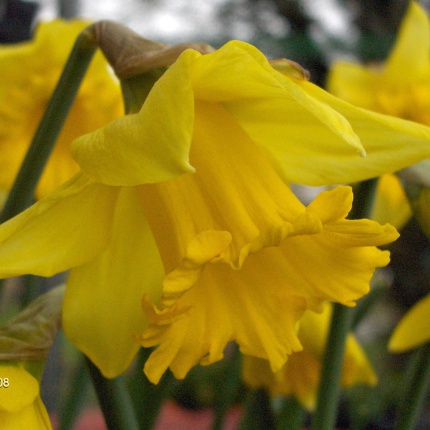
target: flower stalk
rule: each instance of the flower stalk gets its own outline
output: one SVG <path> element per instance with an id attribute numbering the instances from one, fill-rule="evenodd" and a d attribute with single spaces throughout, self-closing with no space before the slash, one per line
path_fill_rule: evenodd
<path id="1" fill-rule="evenodd" d="M 406 388 L 400 408 L 396 426 L 396 430 L 411 430 L 415 428 L 415 424 L 421 410 L 427 394 L 430 381 L 430 344 L 427 343 L 414 352 L 409 364 L 409 368 L 406 373 L 404 385 Z"/>
<path id="2" fill-rule="evenodd" d="M 345 306 L 336 303 L 334 306 L 330 331 L 326 346 L 321 374 L 321 379 L 318 394 L 318 398 L 316 411 L 312 421 L 311 430 L 332 430 L 335 426 L 340 394 L 340 379 L 344 354 L 346 338 L 351 326 L 353 318 L 353 313 L 351 309 Z"/>
<path id="3" fill-rule="evenodd" d="M 276 430 L 299 430 L 303 428 L 303 424 L 306 416 L 306 410 L 297 399 L 294 395 L 285 398 L 283 403 L 279 414 L 276 420 Z"/>
<path id="4" fill-rule="evenodd" d="M 340 380 L 347 336 L 352 326 L 354 318 L 354 313 L 352 309 L 335 302 L 332 317 L 330 331 L 326 345 L 317 400 L 317 408 L 311 424 L 311 430 L 332 430 L 335 426 L 340 395 Z M 376 189 L 377 179 L 371 179 L 360 183 L 355 193 L 355 200 L 354 205 L 350 214 L 350 218 L 355 219 L 365 218 L 369 214 L 372 207 L 373 200 Z"/>
<path id="5" fill-rule="evenodd" d="M 139 426 L 135 417 L 135 413 L 133 409 L 132 402 L 124 381 L 121 377 L 115 378 L 110 380 L 103 377 L 100 372 L 92 362 L 88 358 L 86 359 L 88 367 L 106 423 L 108 430 L 139 430 Z"/>

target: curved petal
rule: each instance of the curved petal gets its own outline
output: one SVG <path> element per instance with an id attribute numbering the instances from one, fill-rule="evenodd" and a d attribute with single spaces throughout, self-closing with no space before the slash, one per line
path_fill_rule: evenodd
<path id="1" fill-rule="evenodd" d="M 398 82 L 409 83 L 421 78 L 424 74 L 430 72 L 430 26 L 429 19 L 424 9 L 415 1 L 411 1 L 401 25 L 399 34 L 395 45 L 388 58 L 384 72 L 384 78 Z"/>
<path id="2" fill-rule="evenodd" d="M 266 139 L 271 142 L 283 137 L 288 137 L 292 145 L 298 143 L 294 130 L 295 126 L 299 128 L 306 123 L 306 133 L 324 133 L 334 139 L 336 143 L 352 156 L 364 152 L 359 140 L 344 117 L 330 107 L 309 96 L 299 84 L 300 80 L 292 79 L 278 72 L 272 68 L 263 54 L 251 45 L 244 42 L 231 41 L 216 51 L 200 57 L 193 65 L 192 83 L 196 99 L 212 102 L 223 103 L 233 114 L 237 109 L 242 108 L 248 113 L 248 103 L 250 113 L 253 117 L 249 121 L 264 122 L 276 115 L 271 128 L 265 128 Z M 252 115 L 259 105 L 258 115 Z"/>
<path id="3" fill-rule="evenodd" d="M 71 148 L 73 156 L 84 172 L 99 182 L 110 185 L 135 185 L 163 181 L 184 173 L 194 171 L 188 160 L 193 129 L 194 115 L 194 98 L 190 80 L 190 66 L 194 59 L 200 55 L 196 51 L 186 50 L 155 84 L 139 113 L 125 116 L 92 133 L 81 137 L 74 141 Z"/>
<path id="4" fill-rule="evenodd" d="M 145 293 L 159 304 L 164 273 L 152 235 L 143 215 L 135 188 L 123 188 L 120 193 L 116 207 L 112 239 L 108 248 L 98 257 L 84 265 L 73 269 L 67 283 L 63 307 L 63 326 L 66 334 L 76 346 L 92 360 L 106 377 L 118 376 L 128 368 L 140 345 L 135 339 L 135 335 L 142 332 L 147 324 L 147 320 L 141 310 L 140 301 Z"/>
<path id="5" fill-rule="evenodd" d="M 429 317 L 430 313 L 430 294 L 412 307 L 401 320 L 395 329 L 389 341 L 389 349 L 394 352 L 403 352 L 417 347 L 429 341 L 430 339 L 430 321 Z"/>
<path id="6" fill-rule="evenodd" d="M 106 247 L 110 239 L 113 209 L 118 189 L 95 183 L 83 174 L 78 174 L 60 188 L 25 211 L 0 226 L 0 274 L 2 278 L 26 274 L 33 274 L 43 276 L 51 276 L 86 262 L 94 257 Z"/>
<path id="7" fill-rule="evenodd" d="M 309 95 L 330 106 L 346 118 L 359 137 L 366 152 L 366 158 L 353 156 L 336 143 L 334 137 L 327 141 L 328 136 L 322 134 L 318 136 L 312 131 L 305 130 L 305 123 L 299 129 L 297 125 L 292 127 L 292 137 L 297 137 L 297 141 L 288 140 L 286 133 L 282 140 L 278 139 L 265 146 L 272 155 L 284 177 L 290 182 L 316 186 L 321 185 L 356 182 L 394 172 L 424 159 L 430 157 L 430 127 L 402 119 L 376 113 L 356 107 L 333 96 L 307 81 L 299 81 Z M 278 116 L 257 121 L 261 115 L 256 111 L 250 118 L 245 107 L 240 117 L 240 121 L 253 139 L 260 143 L 264 142 L 267 130 L 273 128 L 275 123 L 281 120 Z"/>

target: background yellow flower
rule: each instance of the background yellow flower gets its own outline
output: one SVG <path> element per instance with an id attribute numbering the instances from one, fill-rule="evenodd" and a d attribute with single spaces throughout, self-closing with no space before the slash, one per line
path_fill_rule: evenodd
<path id="1" fill-rule="evenodd" d="M 91 23 L 83 21 L 68 21 L 56 20 L 49 22 L 42 22 L 37 27 L 33 40 L 13 45 L 1 45 L 0 50 L 0 152 L 0 188 L 6 190 L 10 188 L 20 165 L 69 54 L 77 35 Z M 70 156 L 69 147 L 73 140 L 81 135 L 93 131 L 121 115 L 123 111 L 123 106 L 119 83 L 110 70 L 101 53 L 97 53 L 83 82 L 37 189 L 37 196 L 42 197 L 65 181 L 78 171 L 78 167 Z"/>

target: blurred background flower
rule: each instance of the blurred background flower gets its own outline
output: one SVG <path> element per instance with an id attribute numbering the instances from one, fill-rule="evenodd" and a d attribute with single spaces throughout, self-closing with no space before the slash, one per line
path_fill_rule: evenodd
<path id="1" fill-rule="evenodd" d="M 71 21 L 56 20 L 37 24 L 32 39 L 15 44 L 0 45 L 0 119 L 0 187 L 4 190 L 9 189 L 28 148 L 37 126 L 47 106 L 49 99 L 66 61 L 77 35 L 90 24 L 89 21 L 75 20 Z M 71 159 L 69 147 L 72 141 L 79 136 L 92 131 L 120 116 L 123 112 L 123 104 L 119 84 L 102 56 L 99 52 L 93 61 L 83 82 L 49 161 L 37 188 L 37 197 L 44 196 L 65 181 L 78 171 L 76 163 Z"/>

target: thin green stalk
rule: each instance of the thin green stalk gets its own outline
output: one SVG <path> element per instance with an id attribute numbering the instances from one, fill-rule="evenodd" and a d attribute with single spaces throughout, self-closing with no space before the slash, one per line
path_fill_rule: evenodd
<path id="1" fill-rule="evenodd" d="M 250 392 L 245 400 L 243 417 L 238 428 L 240 430 L 275 430 L 275 419 L 271 407 L 269 395 L 265 389 L 261 388 Z"/>
<path id="2" fill-rule="evenodd" d="M 0 223 L 4 222 L 21 212 L 33 203 L 35 188 L 63 125 L 74 100 L 82 80 L 97 47 L 92 38 L 90 30 L 83 30 L 77 39 L 40 123 L 31 143 L 28 151 L 19 171 L 4 207 L 0 215 Z"/>
<path id="3" fill-rule="evenodd" d="M 140 430 L 133 407 L 131 399 L 124 380 L 120 377 L 112 379 L 107 379 L 103 377 L 97 367 L 87 358 L 86 360 L 90 374 L 100 405 L 103 414 L 105 419 L 108 430 Z"/>
<path id="4" fill-rule="evenodd" d="M 282 406 L 276 420 L 277 424 L 276 426 L 276 430 L 301 430 L 306 416 L 306 410 L 294 396 L 290 396 L 284 400 Z"/>
<path id="5" fill-rule="evenodd" d="M 171 392 L 177 381 L 169 371 L 165 373 L 157 385 L 150 382 L 143 371 L 144 365 L 152 352 L 152 348 L 142 348 L 139 352 L 132 372 L 128 372 L 126 378 L 127 386 L 133 402 L 139 424 L 140 430 L 148 430 L 152 429 L 164 402 Z"/>
<path id="6" fill-rule="evenodd" d="M 89 383 L 88 372 L 84 358 L 81 356 L 77 366 L 74 370 L 73 381 L 65 399 L 63 404 L 60 425 L 60 430 L 72 430 L 77 417 L 88 395 L 88 387 Z"/>
<path id="7" fill-rule="evenodd" d="M 396 430 L 414 430 L 416 422 L 418 418 L 427 394 L 430 382 L 430 344 L 428 343 L 416 351 L 411 359 L 408 370 L 406 373 L 404 384 L 406 388 L 403 399 L 403 403 L 401 404 L 396 426 Z"/>
<path id="8" fill-rule="evenodd" d="M 227 367 L 225 373 L 225 377 L 218 381 L 219 386 L 216 392 L 217 396 L 215 402 L 214 410 L 215 414 L 212 430 L 222 430 L 226 415 L 236 399 L 241 385 L 242 357 L 237 347 L 235 349 L 232 356 L 227 363 Z"/>
<path id="9" fill-rule="evenodd" d="M 330 330 L 325 349 L 323 364 L 320 377 L 320 382 L 317 399 L 317 407 L 311 425 L 311 430 L 331 430 L 335 427 L 337 416 L 341 389 L 340 384 L 345 347 L 347 335 L 351 328 L 354 316 L 352 309 L 336 303 L 335 302 L 332 317 Z M 369 215 L 372 206 L 377 183 L 377 178 L 361 182 L 355 191 L 354 204 L 349 216 L 350 219 L 357 219 L 364 218 Z"/>
<path id="10" fill-rule="evenodd" d="M 342 368 L 346 338 L 352 324 L 353 316 L 351 309 L 336 303 L 333 310 L 330 332 L 327 340 L 319 389 L 318 394 L 318 399 L 316 411 L 312 421 L 311 430 L 333 430 L 336 422 L 340 392 L 340 379 Z"/>

